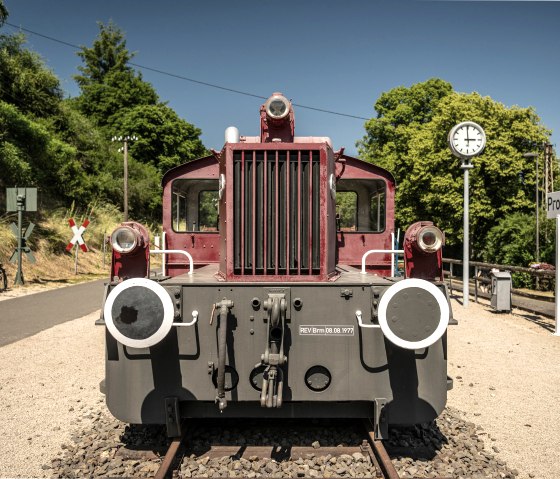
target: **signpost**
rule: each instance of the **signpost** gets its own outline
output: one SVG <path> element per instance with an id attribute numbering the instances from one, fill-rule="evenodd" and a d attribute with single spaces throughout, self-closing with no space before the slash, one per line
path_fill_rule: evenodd
<path id="1" fill-rule="evenodd" d="M 90 222 L 87 218 L 78 229 L 75 222 L 73 218 L 70 218 L 68 221 L 73 233 L 73 236 L 65 249 L 68 253 L 74 245 L 76 245 L 75 258 L 75 274 L 78 275 L 78 253 L 80 248 L 84 252 L 89 251 L 82 236 Z"/>
<path id="2" fill-rule="evenodd" d="M 87 253 L 88 249 L 82 236 L 90 222 L 87 218 L 78 229 L 75 222 L 73 218 L 70 218 L 68 221 L 74 235 L 66 247 L 66 251 L 69 252 L 76 243 L 77 242 L 81 250 Z"/>
<path id="3" fill-rule="evenodd" d="M 556 219 L 556 254 L 555 267 L 556 271 L 555 284 L 555 329 L 554 336 L 560 336 L 559 324 L 560 310 L 560 277 L 559 273 L 560 261 L 560 191 L 556 192 L 547 193 L 546 203 L 547 209 L 547 219 Z"/>
<path id="4" fill-rule="evenodd" d="M 31 263 L 35 263 L 35 259 L 30 249 L 27 245 L 27 241 L 35 225 L 31 222 L 23 233 L 23 211 L 33 212 L 37 211 L 37 188 L 16 187 L 6 189 L 7 207 L 7 212 L 17 211 L 18 215 L 18 225 L 11 223 L 11 229 L 17 239 L 17 246 L 9 262 L 18 264 L 16 276 L 14 283 L 16 285 L 20 285 L 24 284 L 22 268 L 22 253 L 25 253 Z"/>

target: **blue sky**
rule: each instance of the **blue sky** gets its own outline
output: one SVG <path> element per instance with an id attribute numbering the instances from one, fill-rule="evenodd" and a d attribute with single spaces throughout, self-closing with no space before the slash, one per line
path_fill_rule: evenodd
<path id="1" fill-rule="evenodd" d="M 534 106 L 544 125 L 553 130 L 552 142 L 556 143 L 560 130 L 560 73 L 558 24 L 560 20 L 560 2 L 511 1 L 347 0 L 252 1 L 154 0 L 4 0 L 10 12 L 9 22 L 73 44 L 90 46 L 98 33 L 97 21 L 113 20 L 126 34 L 128 48 L 137 53 L 133 62 L 194 79 L 263 96 L 279 90 L 296 103 L 368 118 L 375 115 L 373 105 L 381 93 L 400 85 L 409 86 L 436 76 L 449 81 L 458 92 L 477 91 L 509 106 Z M 207 147 L 221 149 L 225 127 L 237 125 L 242 135 L 257 135 L 259 127 L 258 112 L 260 100 L 172 78 L 143 70 L 144 79 L 152 83 L 160 96 L 183 117 L 203 130 L 202 139 Z M 296 110 L 296 136 L 331 136 L 335 149 L 344 146 L 349 154 L 357 154 L 355 143 L 364 135 L 364 121 L 300 108 Z M 34 35 L 28 34 L 28 46 L 42 55 L 46 63 L 60 77 L 66 95 L 76 96 L 79 91 L 72 78 L 81 61 L 71 48 Z M 11 33 L 16 29 L 4 25 L 2 32 Z"/>

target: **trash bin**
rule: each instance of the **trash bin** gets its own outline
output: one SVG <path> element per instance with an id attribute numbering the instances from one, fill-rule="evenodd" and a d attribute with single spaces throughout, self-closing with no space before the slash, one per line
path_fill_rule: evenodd
<path id="1" fill-rule="evenodd" d="M 511 301 L 512 281 L 510 272 L 503 271 L 491 272 L 491 307 L 498 312 L 511 312 Z"/>

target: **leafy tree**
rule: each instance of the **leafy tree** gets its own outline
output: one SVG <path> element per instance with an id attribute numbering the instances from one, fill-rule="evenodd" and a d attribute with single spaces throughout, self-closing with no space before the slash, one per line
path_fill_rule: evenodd
<path id="1" fill-rule="evenodd" d="M 390 170 L 397 180 L 396 215 L 398 223 L 404 227 L 419 219 L 430 219 L 446 232 L 448 245 L 458 245 L 462 239 L 463 191 L 463 172 L 459 167 L 460 161 L 451 155 L 447 143 L 447 135 L 451 128 L 461 121 L 470 120 L 478 123 L 486 130 L 487 146 L 483 154 L 474 160 L 475 167 L 470 174 L 471 231 L 474 255 L 479 256 L 489 230 L 502 218 L 513 211 L 530 212 L 534 208 L 535 166 L 522 155 L 546 141 L 548 134 L 533 109 L 516 107 L 508 108 L 488 97 L 483 97 L 476 93 L 466 94 L 454 92 L 449 83 L 433 79 L 408 88 L 400 87 L 383 94 L 375 105 L 379 115 L 366 123 L 366 135 L 359 144 L 361 154 L 368 160 Z"/>
<path id="2" fill-rule="evenodd" d="M 155 105 L 139 105 L 124 111 L 115 121 L 114 127 L 117 134 L 125 134 L 132 131 L 139 139 L 131 144 L 130 151 L 132 156 L 138 161 L 155 166 L 161 174 L 169 169 L 190 160 L 204 155 L 206 151 L 199 137 L 202 131 L 179 117 L 174 110 L 163 104 Z"/>
<path id="3" fill-rule="evenodd" d="M 0 1 L 0 27 L 3 25 L 6 20 L 8 16 L 8 11 L 4 4 L 5 3 L 1 0 Z"/>
<path id="4" fill-rule="evenodd" d="M 127 64 L 134 55 L 127 50 L 123 32 L 116 25 L 111 22 L 107 25 L 99 23 L 100 32 L 92 47 L 88 48 L 84 46 L 78 54 L 84 62 L 84 66 L 77 67 L 82 74 L 74 76 L 82 91 L 76 101 L 80 110 L 94 120 L 98 125 L 113 128 L 115 119 L 126 109 L 140 105 L 155 105 L 158 101 L 158 97 L 152 85 L 142 80 L 142 75 Z"/>
<path id="5" fill-rule="evenodd" d="M 53 197 L 69 197 L 83 193 L 83 172 L 80 164 L 76 157 L 76 150 L 70 145 L 62 141 L 50 132 L 43 124 L 31 119 L 20 111 L 14 106 L 0 100 L 0 169 L 3 173 L 0 178 L 0 186 L 22 185 L 31 186 L 35 185 L 41 186 L 42 191 Z"/>
<path id="6" fill-rule="evenodd" d="M 534 214 L 515 212 L 504 217 L 494 226 L 489 230 L 482 253 L 482 259 L 487 262 L 502 264 L 523 266 L 527 267 L 536 260 L 535 251 L 536 218 Z M 553 238 L 555 233 L 554 221 L 543 220 L 540 226 L 540 261 L 553 264 L 555 260 L 555 246 L 554 241 L 546 241 L 546 237 Z M 512 276 L 516 287 L 533 287 L 535 281 L 528 273 L 514 273 Z"/>
<path id="7" fill-rule="evenodd" d="M 78 54 L 85 64 L 77 68 L 83 74 L 75 76 L 77 83 L 82 87 L 98 83 L 102 83 L 107 75 L 113 72 L 118 71 L 123 72 L 127 71 L 133 73 L 132 69 L 128 64 L 134 55 L 129 52 L 126 47 L 126 42 L 123 32 L 111 21 L 106 25 L 100 22 L 98 24 L 100 31 L 98 37 L 91 48 L 83 47 Z"/>
<path id="8" fill-rule="evenodd" d="M 31 114 L 37 117 L 45 117 L 56 113 L 62 97 L 62 92 L 58 78 L 46 67 L 39 55 L 24 48 L 25 37 L 22 33 L 13 35 L 0 35 L 0 99 L 15 106 L 22 112 Z"/>

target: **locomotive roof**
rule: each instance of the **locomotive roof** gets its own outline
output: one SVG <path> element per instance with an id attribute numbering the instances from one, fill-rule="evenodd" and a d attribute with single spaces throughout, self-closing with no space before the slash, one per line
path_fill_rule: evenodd
<path id="1" fill-rule="evenodd" d="M 206 178 L 218 178 L 218 171 L 214 168 L 218 163 L 217 154 L 212 154 L 177 166 L 169 170 L 163 175 L 162 182 L 162 187 L 171 180 L 182 176 L 192 171 L 198 171 Z M 387 170 L 371 163 L 362 160 L 358 158 L 345 155 L 341 155 L 341 159 L 346 160 L 345 168 L 342 178 L 352 178 L 363 177 L 364 174 L 371 174 L 385 178 L 390 184 L 396 185 L 395 177 Z"/>

